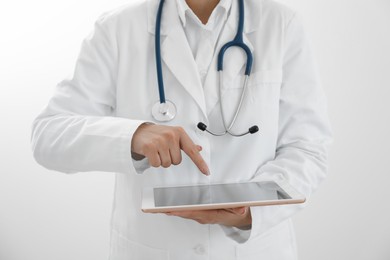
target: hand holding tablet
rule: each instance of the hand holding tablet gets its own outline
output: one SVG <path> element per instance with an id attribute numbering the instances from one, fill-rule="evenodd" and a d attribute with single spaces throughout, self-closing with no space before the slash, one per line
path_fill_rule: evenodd
<path id="1" fill-rule="evenodd" d="M 200 210 L 180 211 L 176 211 L 170 212 L 165 214 L 169 216 L 174 216 L 193 220 L 201 224 L 218 224 L 226 226 L 233 226 L 244 230 L 249 229 L 252 223 L 251 211 L 249 207 L 237 207 L 239 208 L 218 209 Z"/>
<path id="2" fill-rule="evenodd" d="M 305 197 L 294 189 L 287 181 L 264 181 L 260 182 L 235 183 L 223 184 L 197 185 L 190 186 L 168 187 L 145 188 L 143 191 L 142 206 L 143 211 L 149 213 L 165 213 L 175 211 L 207 210 L 214 209 L 229 209 L 241 207 L 279 205 L 287 204 L 302 203 L 305 201 Z"/>

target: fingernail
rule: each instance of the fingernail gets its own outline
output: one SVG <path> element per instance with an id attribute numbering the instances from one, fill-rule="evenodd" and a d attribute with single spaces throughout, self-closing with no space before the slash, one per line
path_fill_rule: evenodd
<path id="1" fill-rule="evenodd" d="M 197 147 L 198 151 L 202 151 L 203 148 L 201 147 L 203 146 L 197 145 Z"/>
<path id="2" fill-rule="evenodd" d="M 210 171 L 208 167 L 206 166 L 204 166 L 203 170 L 202 170 L 204 174 L 205 172 L 205 175 L 209 176 L 210 175 Z"/>

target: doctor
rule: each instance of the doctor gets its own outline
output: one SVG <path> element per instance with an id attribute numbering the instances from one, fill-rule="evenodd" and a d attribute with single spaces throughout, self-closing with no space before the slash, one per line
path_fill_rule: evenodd
<path id="1" fill-rule="evenodd" d="M 247 56 L 240 48 L 231 48 L 225 53 L 223 74 L 220 78 L 217 68 L 218 54 L 222 46 L 233 39 L 237 32 L 240 9 L 238 0 L 166 0 L 162 11 L 161 28 L 156 32 L 156 16 L 160 0 L 145 0 L 104 13 L 96 22 L 94 31 L 84 40 L 73 75 L 58 84 L 54 95 L 45 109 L 33 122 L 32 145 L 35 160 L 47 168 L 67 173 L 94 171 L 116 172 L 115 196 L 112 214 L 110 260 L 133 260 L 246 259 L 297 259 L 295 237 L 290 217 L 304 205 L 241 208 L 213 211 L 173 212 L 169 214 L 146 214 L 141 211 L 141 191 L 144 186 L 158 186 L 253 181 L 285 178 L 299 191 L 309 197 L 326 175 L 327 147 L 331 137 L 325 102 L 306 37 L 299 18 L 292 10 L 271 0 L 244 0 L 245 13 L 242 39 L 253 55 L 253 64 L 249 79 L 245 75 Z M 170 121 L 158 121 L 152 112 L 154 106 L 161 101 L 157 79 L 155 51 L 159 44 L 161 48 L 161 68 L 166 99 L 173 104 L 176 111 Z M 237 137 L 231 135 L 215 136 L 196 127 L 202 121 L 209 131 L 220 133 L 228 128 L 231 133 L 244 133 L 252 125 L 260 127 L 258 132 Z M 234 124 L 230 124 L 242 97 L 242 102 Z"/>

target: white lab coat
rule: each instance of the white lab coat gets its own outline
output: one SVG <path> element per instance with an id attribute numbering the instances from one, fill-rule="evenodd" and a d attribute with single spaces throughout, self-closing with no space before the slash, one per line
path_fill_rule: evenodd
<path id="1" fill-rule="evenodd" d="M 331 137 L 325 102 L 306 37 L 300 21 L 289 8 L 269 0 L 245 0 L 246 10 L 244 40 L 254 53 L 254 64 L 242 110 L 232 131 L 241 133 L 256 123 L 260 129 L 258 133 L 238 138 L 228 136 L 214 137 L 197 129 L 196 125 L 200 120 L 217 132 L 223 130 L 218 92 L 218 78 L 215 55 L 203 86 L 179 19 L 174 0 L 166 0 L 163 14 L 161 48 L 166 97 L 176 103 L 178 114 L 174 120 L 165 124 L 183 127 L 194 142 L 203 147 L 202 156 L 210 167 L 211 177 L 203 176 L 186 155 L 181 165 L 168 168 L 149 168 L 138 175 L 131 158 L 130 146 L 132 135 L 140 124 L 146 121 L 155 122 L 151 114 L 152 105 L 159 99 L 156 78 L 154 47 L 154 34 L 157 0 L 150 0 L 124 6 L 104 14 L 97 20 L 95 30 L 85 39 L 72 76 L 58 84 L 55 94 L 46 108 L 33 123 L 32 145 L 36 160 L 47 168 L 69 173 L 88 171 L 116 172 L 115 197 L 113 205 L 110 260 L 141 260 L 232 259 L 296 259 L 295 237 L 290 219 L 303 205 L 259 207 L 251 208 L 253 222 L 249 237 L 242 231 L 217 225 L 202 225 L 194 221 L 160 214 L 146 214 L 141 211 L 141 191 L 144 186 L 158 186 L 250 181 L 285 178 L 298 190 L 308 197 L 326 175 L 327 146 Z M 225 114 L 231 117 L 241 93 L 245 57 L 240 50 L 228 50 L 225 60 L 225 84 L 222 91 Z M 233 1 L 232 10 L 217 47 L 233 38 L 236 32 L 238 1 Z"/>

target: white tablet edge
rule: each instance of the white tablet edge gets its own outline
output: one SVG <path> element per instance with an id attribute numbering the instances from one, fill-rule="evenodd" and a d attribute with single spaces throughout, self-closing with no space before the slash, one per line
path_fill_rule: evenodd
<path id="1" fill-rule="evenodd" d="M 268 206 L 275 205 L 296 204 L 305 202 L 306 198 L 289 184 L 286 180 L 281 181 L 271 180 L 265 180 L 261 181 L 252 181 L 256 183 L 269 182 L 273 182 L 283 189 L 291 199 L 279 200 L 273 200 L 250 202 L 224 203 L 213 204 L 199 205 L 183 205 L 177 206 L 155 207 L 154 198 L 154 188 L 171 188 L 195 186 L 203 186 L 225 184 L 237 184 L 235 183 L 214 183 L 210 184 L 188 185 L 175 186 L 159 187 L 145 187 L 142 192 L 142 204 L 141 208 L 143 212 L 148 213 L 161 213 L 173 211 L 194 210 L 220 209 L 223 208 L 231 208 L 247 206 Z M 242 184 L 247 183 L 251 183 L 249 182 L 242 182 Z"/>

